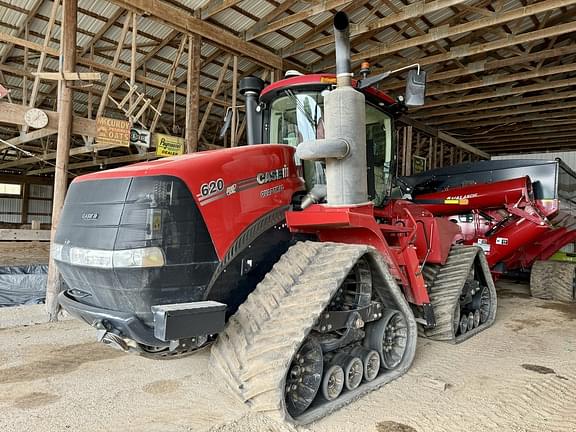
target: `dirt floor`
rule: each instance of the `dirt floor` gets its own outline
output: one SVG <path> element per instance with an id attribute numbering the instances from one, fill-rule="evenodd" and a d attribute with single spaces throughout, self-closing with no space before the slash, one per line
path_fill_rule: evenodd
<path id="1" fill-rule="evenodd" d="M 499 282 L 499 313 L 493 327 L 458 347 L 420 339 L 416 360 L 408 374 L 379 390 L 371 393 L 327 418 L 299 430 L 318 432 L 367 431 L 371 432 L 490 431 L 519 431 L 555 432 L 576 430 L 576 306 L 528 298 L 526 286 Z M 155 361 L 121 353 L 94 342 L 94 330 L 76 321 L 65 321 L 59 323 L 0 329 L 0 431 L 137 431 L 286 432 L 293 429 L 251 413 L 222 389 L 207 370 L 208 350 L 177 360 Z"/>
<path id="2" fill-rule="evenodd" d="M 0 266 L 14 266 L 36 264 L 47 264 L 49 260 L 50 242 L 0 242 Z"/>

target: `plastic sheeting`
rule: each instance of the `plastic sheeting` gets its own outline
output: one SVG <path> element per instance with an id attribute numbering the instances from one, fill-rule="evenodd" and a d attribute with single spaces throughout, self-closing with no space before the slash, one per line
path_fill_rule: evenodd
<path id="1" fill-rule="evenodd" d="M 14 306 L 28 304 L 37 304 L 44 303 L 47 281 L 48 265 L 29 265 L 27 266 L 10 266 L 0 267 L 0 307 Z"/>

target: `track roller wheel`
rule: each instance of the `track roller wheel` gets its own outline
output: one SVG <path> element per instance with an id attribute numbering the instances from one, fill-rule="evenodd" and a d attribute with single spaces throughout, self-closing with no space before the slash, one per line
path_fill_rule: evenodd
<path id="1" fill-rule="evenodd" d="M 461 317 L 460 324 L 460 332 L 461 334 L 465 334 L 468 330 L 468 317 L 465 315 Z"/>
<path id="2" fill-rule="evenodd" d="M 358 357 L 344 353 L 339 353 L 333 358 L 333 363 L 340 365 L 344 372 L 344 385 L 347 390 L 353 390 L 359 386 L 362 380 L 364 371 L 364 367 L 361 359 Z"/>
<path id="3" fill-rule="evenodd" d="M 474 321 L 474 312 L 469 312 L 468 315 L 468 329 L 473 330 L 471 329 L 475 328 Z"/>
<path id="4" fill-rule="evenodd" d="M 381 319 L 366 326 L 366 335 L 367 347 L 375 350 L 379 353 L 381 360 L 381 367 L 388 370 L 393 369 L 400 364 L 406 350 L 407 328 L 407 324 L 402 314 L 398 311 L 389 309 L 385 311 Z"/>
<path id="5" fill-rule="evenodd" d="M 323 368 L 323 354 L 320 344 L 310 337 L 300 348 L 294 357 L 287 374 L 285 387 L 286 395 L 285 399 L 287 411 L 293 416 L 297 416 L 303 413 L 310 405 L 316 396 L 321 384 Z"/>
<path id="6" fill-rule="evenodd" d="M 473 314 L 474 314 L 474 318 L 473 323 L 474 328 L 478 327 L 480 325 L 481 319 L 481 313 L 479 309 L 476 309 Z"/>
<path id="7" fill-rule="evenodd" d="M 339 365 L 336 364 L 329 367 L 326 371 L 323 378 L 322 383 L 322 396 L 328 401 L 332 401 L 336 399 L 341 393 L 344 387 L 345 376 L 343 368 Z"/>
<path id="8" fill-rule="evenodd" d="M 364 379 L 369 382 L 375 379 L 379 372 L 381 363 L 380 356 L 377 351 L 358 346 L 351 351 L 351 354 L 356 356 L 360 358 L 364 366 Z"/>

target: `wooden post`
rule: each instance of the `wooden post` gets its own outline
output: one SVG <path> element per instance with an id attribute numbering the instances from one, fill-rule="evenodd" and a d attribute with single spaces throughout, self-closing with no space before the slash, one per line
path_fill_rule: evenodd
<path id="1" fill-rule="evenodd" d="M 188 59 L 187 82 L 186 107 L 186 152 L 191 153 L 196 152 L 198 148 L 199 107 L 199 91 L 201 60 L 201 38 L 197 35 L 188 35 Z"/>
<path id="2" fill-rule="evenodd" d="M 136 59 L 137 53 L 137 14 L 133 13 L 132 16 L 132 30 L 131 34 L 132 38 L 131 43 L 131 59 L 130 82 L 130 88 L 134 87 L 136 84 L 136 75 L 137 63 Z M 132 110 L 134 101 L 134 96 L 132 94 L 129 101 L 129 109 Z"/>
<path id="3" fill-rule="evenodd" d="M 234 55 L 233 62 L 233 73 L 232 96 L 231 107 L 232 111 L 231 128 L 231 147 L 235 147 L 237 144 L 237 135 L 236 137 L 237 129 L 237 111 L 236 104 L 237 106 L 238 68 L 238 57 Z"/>
<path id="4" fill-rule="evenodd" d="M 22 195 L 21 220 L 21 224 L 24 225 L 28 223 L 29 204 L 30 194 L 30 184 L 25 182 L 22 186 Z"/>
<path id="5" fill-rule="evenodd" d="M 73 90 L 68 81 L 63 81 L 58 99 L 59 112 L 56 164 L 54 183 L 54 192 L 52 214 L 51 241 L 53 243 L 67 189 L 67 174 L 69 158 L 69 152 L 72 132 L 73 110 Z M 62 15 L 62 31 L 60 51 L 60 58 L 61 72 L 75 72 L 76 56 L 77 10 L 77 0 L 63 0 Z M 57 321 L 60 308 L 57 299 L 60 289 L 60 277 L 53 260 L 50 258 L 46 298 L 46 307 L 50 321 Z"/>

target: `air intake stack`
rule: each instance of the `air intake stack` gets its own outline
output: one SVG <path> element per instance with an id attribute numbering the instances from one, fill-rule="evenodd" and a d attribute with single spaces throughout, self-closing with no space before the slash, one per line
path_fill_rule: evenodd
<path id="1" fill-rule="evenodd" d="M 368 202 L 367 183 L 365 117 L 365 96 L 352 87 L 352 74 L 350 64 L 349 23 L 347 15 L 339 11 L 334 18 L 334 29 L 335 39 L 337 87 L 324 97 L 325 138 L 301 143 L 297 149 L 297 156 L 305 160 L 326 159 L 327 205 L 332 206 L 343 206 L 361 204 Z"/>

